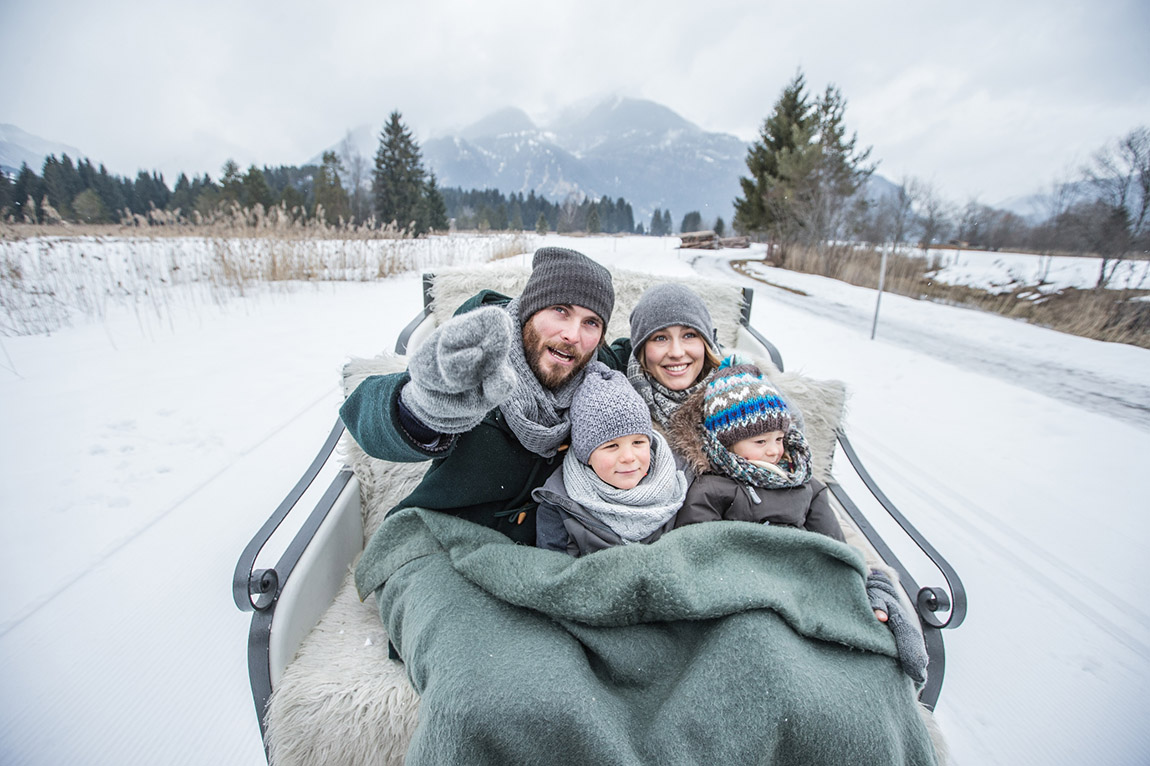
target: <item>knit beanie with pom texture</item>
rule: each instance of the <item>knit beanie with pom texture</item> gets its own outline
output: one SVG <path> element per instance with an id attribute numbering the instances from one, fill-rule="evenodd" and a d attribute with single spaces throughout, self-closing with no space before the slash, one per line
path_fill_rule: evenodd
<path id="1" fill-rule="evenodd" d="M 746 364 L 730 366 L 725 362 L 707 383 L 703 409 L 704 427 L 714 435 L 724 447 L 729 448 L 739 441 L 773 431 L 787 432 L 793 421 L 785 403 L 777 391 L 763 376 L 757 366 Z"/>

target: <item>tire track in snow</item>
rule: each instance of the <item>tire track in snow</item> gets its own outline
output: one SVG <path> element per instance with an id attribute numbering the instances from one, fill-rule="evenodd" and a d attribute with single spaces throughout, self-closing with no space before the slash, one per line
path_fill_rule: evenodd
<path id="1" fill-rule="evenodd" d="M 868 464 L 881 467 L 891 476 L 897 476 L 889 484 L 898 484 L 922 500 L 924 508 L 931 509 L 934 517 L 943 523 L 960 528 L 977 541 L 978 547 L 1017 569 L 1058 600 L 1071 604 L 1079 613 L 1090 616 L 1095 625 L 1143 657 L 1150 659 L 1150 644 L 1142 638 L 1150 628 L 1150 615 L 1077 566 L 1068 557 L 1056 555 L 1034 542 L 1031 537 L 1012 528 L 1001 518 L 993 516 L 960 492 L 944 484 L 905 455 L 899 454 L 869 434 L 864 434 Z M 1102 599 L 1141 627 L 1141 636 L 1113 620 L 1089 601 Z M 1088 594 L 1084 596 L 1075 595 L 1075 590 Z M 893 457 L 898 467 L 887 459 Z"/>
<path id="2" fill-rule="evenodd" d="M 0 638 L 2 638 L 56 599 L 60 595 L 166 518 L 210 485 L 231 468 L 234 462 L 248 455 L 272 439 L 305 413 L 319 405 L 332 396 L 332 390 L 328 390 L 283 421 L 254 443 L 234 455 L 229 462 L 210 475 L 167 508 L 96 555 L 82 568 L 47 592 L 39 595 L 36 602 L 0 625 Z"/>
<path id="3" fill-rule="evenodd" d="M 1018 349 L 999 349 L 991 345 L 978 344 L 946 332 L 944 327 L 913 324 L 889 316 L 880 318 L 879 335 L 883 340 L 990 377 L 994 377 L 1095 413 L 1113 417 L 1150 432 L 1150 385 L 1108 378 L 1077 366 L 1059 364 L 1048 359 L 1018 353 Z M 802 295 L 735 271 L 725 259 L 695 257 L 690 264 L 701 273 L 770 291 L 770 300 L 852 328 L 871 327 L 874 313 L 809 295 Z"/>

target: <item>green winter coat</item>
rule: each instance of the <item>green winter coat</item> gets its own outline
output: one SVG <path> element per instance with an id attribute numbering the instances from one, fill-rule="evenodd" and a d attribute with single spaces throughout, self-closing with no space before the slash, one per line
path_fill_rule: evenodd
<path id="1" fill-rule="evenodd" d="M 515 541 L 534 546 L 536 534 L 535 513 L 538 503 L 531 498 L 531 492 L 542 485 L 563 459 L 563 451 L 548 459 L 523 448 L 498 408 L 491 410 L 477 427 L 454 438 L 446 450 L 435 451 L 422 448 L 398 425 L 398 400 L 401 389 L 410 379 L 409 373 L 369 376 L 349 395 L 339 413 L 350 434 L 369 456 L 393 462 L 433 461 L 419 485 L 388 514 L 411 506 L 444 512 L 502 532 Z M 458 315 L 485 305 L 505 305 L 511 298 L 487 289 L 465 302 L 454 314 Z M 619 370 L 619 355 L 625 370 L 626 356 L 605 348 L 600 350 L 599 359 Z"/>

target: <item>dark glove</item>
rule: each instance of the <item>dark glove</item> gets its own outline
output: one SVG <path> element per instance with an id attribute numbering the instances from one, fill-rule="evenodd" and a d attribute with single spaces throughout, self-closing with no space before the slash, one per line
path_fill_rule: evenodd
<path id="1" fill-rule="evenodd" d="M 888 615 L 887 624 L 893 633 L 900 663 L 904 672 L 915 681 L 919 683 L 925 682 L 927 665 L 929 659 L 923 638 L 915 622 L 907 613 L 902 603 L 899 599 L 897 590 L 885 573 L 876 569 L 871 569 L 866 581 L 866 592 L 872 609 L 884 611 Z"/>
<path id="2" fill-rule="evenodd" d="M 478 424 L 488 411 L 496 407 L 510 395 L 517 383 L 517 376 L 508 361 L 509 346 L 514 339 L 514 322 L 506 310 L 493 306 L 478 309 L 452 318 L 436 329 L 409 359 L 408 369 L 411 379 L 400 392 L 401 401 L 415 417 L 437 432 L 449 434 L 466 432 Z"/>

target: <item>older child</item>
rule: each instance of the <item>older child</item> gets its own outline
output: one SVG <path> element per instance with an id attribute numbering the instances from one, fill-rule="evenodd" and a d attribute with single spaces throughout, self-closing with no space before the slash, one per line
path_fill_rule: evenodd
<path id="1" fill-rule="evenodd" d="M 695 475 L 674 526 L 713 520 L 738 520 L 792 526 L 820 533 L 841 541 L 845 539 L 828 501 L 826 485 L 812 477 L 809 446 L 784 401 L 755 365 L 733 364 L 729 357 L 701 390 L 692 395 L 672 417 L 669 437 L 672 447 L 693 467 Z"/>
<path id="2" fill-rule="evenodd" d="M 531 493 L 539 505 L 536 521 L 538 546 L 579 556 L 613 546 L 639 542 L 648 544 L 673 527 L 675 516 L 686 494 L 686 478 L 677 465 L 664 437 L 653 430 L 648 407 L 621 372 L 612 371 L 600 362 L 591 362 L 570 406 L 571 444 L 561 464 L 544 485 Z"/>

